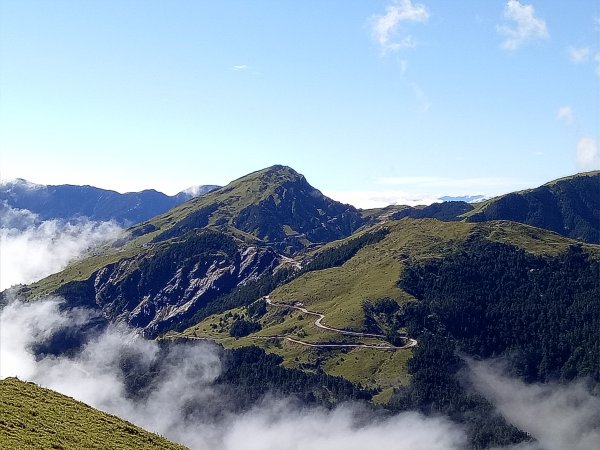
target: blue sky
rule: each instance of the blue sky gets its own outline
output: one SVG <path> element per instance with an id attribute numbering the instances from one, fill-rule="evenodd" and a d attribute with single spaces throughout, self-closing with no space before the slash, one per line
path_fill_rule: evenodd
<path id="1" fill-rule="evenodd" d="M 494 194 L 537 185 L 557 177 L 599 167 L 600 109 L 600 4 L 597 0 L 561 1 L 472 0 L 328 1 L 34 1 L 22 0 L 0 2 L 0 177 L 4 180 L 19 177 L 46 184 L 90 184 L 122 191 L 155 188 L 171 194 L 195 184 L 224 184 L 248 172 L 278 163 L 292 166 L 327 195 L 362 206 L 423 201 L 443 195 Z"/>

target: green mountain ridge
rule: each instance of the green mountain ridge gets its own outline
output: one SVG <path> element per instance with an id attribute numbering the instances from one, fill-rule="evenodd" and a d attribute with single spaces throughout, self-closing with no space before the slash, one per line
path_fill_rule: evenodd
<path id="1" fill-rule="evenodd" d="M 395 342 L 405 333 L 419 341 L 417 347 L 391 351 L 362 348 L 327 348 L 328 344 L 377 344 L 381 339 L 347 336 L 315 326 L 314 321 L 300 311 L 265 305 L 261 299 L 206 318 L 183 333 L 191 339 L 208 338 L 232 348 L 257 346 L 282 357 L 285 366 L 342 377 L 376 392 L 372 402 L 393 410 L 418 409 L 426 413 L 446 414 L 467 425 L 474 449 L 526 441 L 527 436 L 503 420 L 483 398 L 471 394 L 457 383 L 457 374 L 463 364 L 456 356 L 456 351 L 475 357 L 506 357 L 518 375 L 530 381 L 567 380 L 588 376 L 598 379 L 596 352 L 600 290 L 597 274 L 600 267 L 600 246 L 582 243 L 549 231 L 510 221 L 475 223 L 404 218 L 367 228 L 349 238 L 331 243 L 314 254 L 314 261 L 324 252 L 332 253 L 330 266 L 306 272 L 274 289 L 269 295 L 272 304 L 297 304 L 324 315 L 326 326 L 352 331 L 384 334 L 389 342 Z M 352 253 L 345 250 L 357 237 L 386 229 L 382 237 L 368 242 Z M 236 326 L 243 322 L 255 324 L 239 334 Z M 350 257 L 339 259 L 332 257 L 336 249 Z"/>
<path id="2" fill-rule="evenodd" d="M 510 220 L 550 230 L 571 238 L 591 243 L 600 243 L 600 171 L 592 171 L 554 180 L 536 188 L 516 192 L 497 197 L 481 203 L 474 209 L 462 215 L 469 221 L 478 222 L 493 220 Z"/>
<path id="3" fill-rule="evenodd" d="M 514 192 L 475 203 L 469 203 L 462 201 L 448 201 L 419 206 L 391 205 L 387 207 L 360 211 L 365 219 L 376 220 L 401 219 L 405 217 L 418 218 L 433 218 L 445 221 L 459 221 L 480 222 L 494 220 L 508 220 L 523 223 L 556 232 L 564 236 L 590 243 L 600 243 L 600 171 L 592 171 L 556 179 L 536 188 Z"/>
<path id="4" fill-rule="evenodd" d="M 299 302 L 308 309 L 326 315 L 325 323 L 329 326 L 355 331 L 368 331 L 364 309 L 366 302 L 389 298 L 402 306 L 414 301 L 414 297 L 400 287 L 399 282 L 405 269 L 421 262 L 446 258 L 468 246 L 470 241 L 480 239 L 509 246 L 536 257 L 555 258 L 579 243 L 554 233 L 518 223 L 503 221 L 480 223 L 453 222 L 446 223 L 433 219 L 415 219 L 407 218 L 397 221 L 389 221 L 381 225 L 374 225 L 351 237 L 329 244 L 313 255 L 311 261 L 316 261 L 323 254 L 332 250 L 349 256 L 340 260 L 330 257 L 330 263 L 305 272 L 269 292 L 271 298 L 288 304 Z M 286 334 L 297 339 L 313 343 L 330 342 L 371 343 L 371 340 L 358 339 L 350 340 L 346 337 L 316 328 L 310 320 L 299 322 L 300 312 L 284 314 L 276 310 L 254 319 L 261 325 L 259 330 L 237 339 L 230 336 L 231 327 L 235 322 L 231 317 L 232 312 L 225 311 L 209 317 L 186 330 L 184 334 L 216 339 L 227 346 L 257 345 L 284 357 L 284 363 L 292 367 L 301 367 L 311 363 L 311 352 L 307 350 L 301 358 L 297 347 L 284 341 L 274 345 L 261 337 Z M 343 367 L 352 360 L 345 358 L 345 364 L 338 364 L 339 352 L 330 352 L 322 358 L 321 366 L 327 373 L 345 376 L 366 386 L 391 388 L 398 375 L 406 378 L 406 373 L 397 372 L 388 380 L 383 372 L 373 378 L 369 367 Z M 385 229 L 382 237 L 368 241 L 351 253 L 344 250 L 361 236 L 371 235 Z M 600 259 L 600 247 L 584 243 L 583 247 L 593 258 Z M 234 314 L 250 318 L 253 314 L 249 306 L 232 309 Z M 397 355 L 398 362 L 403 361 L 405 369 L 406 355 Z M 358 349 L 349 352 L 365 354 L 364 350 Z M 312 262 L 304 264 L 309 269 Z"/>

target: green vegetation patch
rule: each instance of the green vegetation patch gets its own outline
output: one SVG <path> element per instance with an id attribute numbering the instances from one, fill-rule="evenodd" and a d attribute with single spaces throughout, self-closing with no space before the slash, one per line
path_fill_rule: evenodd
<path id="1" fill-rule="evenodd" d="M 565 252 L 572 245 L 579 244 L 579 242 L 562 236 L 553 232 L 521 223 L 505 221 L 493 221 L 480 224 L 479 229 L 483 230 L 487 235 L 488 240 L 508 244 L 521 248 L 529 253 L 537 255 L 556 256 Z M 581 244 L 587 251 L 593 254 L 600 254 L 600 246 L 592 244 Z"/>
<path id="2" fill-rule="evenodd" d="M 326 373 L 336 376 L 340 376 L 353 382 L 371 388 L 386 390 L 401 386 L 408 385 L 410 378 L 407 372 L 407 363 L 412 355 L 412 350 L 394 351 L 375 351 L 364 348 L 356 348 L 346 352 L 339 352 L 327 361 L 324 367 Z"/>
<path id="3" fill-rule="evenodd" d="M 117 417 L 100 411 L 59 393 L 13 378 L 8 378 L 0 381 L 0 448 L 20 450 L 29 449 L 71 449 L 75 450 L 88 449 L 163 449 L 182 450 L 186 448 L 171 442 L 162 437 L 147 431 Z"/>

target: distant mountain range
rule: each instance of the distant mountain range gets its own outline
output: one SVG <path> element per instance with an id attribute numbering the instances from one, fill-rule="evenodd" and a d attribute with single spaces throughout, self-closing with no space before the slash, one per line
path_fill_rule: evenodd
<path id="1" fill-rule="evenodd" d="M 192 222 L 206 213 L 212 217 L 211 223 L 228 224 L 272 243 L 291 244 L 296 250 L 304 245 L 298 242 L 323 242 L 346 236 L 353 230 L 371 220 L 378 220 L 384 217 L 398 220 L 404 217 L 421 218 L 433 218 L 446 221 L 464 220 L 475 222 L 494 220 L 509 220 L 547 229 L 585 242 L 600 243 L 600 171 L 595 171 L 558 179 L 537 188 L 512 193 L 488 199 L 482 196 L 440 197 L 444 202 L 421 206 L 392 205 L 386 208 L 359 211 L 327 198 L 307 183 L 305 178 L 289 168 L 274 166 L 268 170 L 256 172 L 231 183 L 215 202 L 202 202 L 202 207 L 187 220 Z M 6 207 L 27 210 L 37 215 L 40 220 L 86 218 L 99 221 L 114 220 L 125 227 L 135 225 L 167 211 L 193 198 L 202 196 L 221 187 L 213 185 L 193 186 L 172 196 L 153 190 L 124 193 L 87 186 L 65 185 L 41 185 L 18 179 L 0 184 L 0 211 Z M 195 227 L 184 221 L 171 234 Z M 226 198 L 244 183 L 244 195 L 230 195 L 236 201 Z M 275 178 L 257 179 L 264 174 L 277 172 Z M 320 201 L 307 201 L 309 195 Z M 321 217 L 326 210 L 334 214 Z M 234 204 L 234 210 L 224 204 Z"/>
<path id="2" fill-rule="evenodd" d="M 471 203 L 476 203 L 485 200 L 487 197 L 483 195 L 474 195 L 468 196 L 443 196 L 439 199 L 445 202 L 453 202 L 451 201 L 458 202 L 456 201 Z"/>
<path id="3" fill-rule="evenodd" d="M 59 219 L 69 220 L 79 217 L 85 217 L 91 220 L 102 221 L 113 220 L 122 225 L 128 226 L 141 222 L 170 209 L 190 199 L 204 194 L 219 187 L 208 185 L 191 187 L 173 196 L 169 196 L 154 190 L 146 190 L 139 192 L 120 193 L 91 186 L 61 185 L 45 185 L 35 184 L 22 179 L 18 179 L 0 184 L 0 203 L 5 207 L 28 210 L 37 215 L 40 220 Z"/>

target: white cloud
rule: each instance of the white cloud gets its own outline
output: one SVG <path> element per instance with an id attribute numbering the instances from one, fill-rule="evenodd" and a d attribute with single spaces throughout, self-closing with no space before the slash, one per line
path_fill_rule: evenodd
<path id="1" fill-rule="evenodd" d="M 466 178 L 454 178 L 431 176 L 410 176 L 408 177 L 385 177 L 378 180 L 378 184 L 386 185 L 403 186 L 429 189 L 432 191 L 438 191 L 439 189 L 456 190 L 456 188 L 463 189 L 470 189 L 477 188 L 481 190 L 510 188 L 511 189 L 523 185 L 523 181 L 517 179 L 496 177 Z"/>
<path id="2" fill-rule="evenodd" d="M 347 404 L 328 410 L 279 398 L 269 397 L 241 411 L 231 406 L 234 399 L 224 385 L 215 384 L 224 366 L 218 346 L 203 342 L 176 344 L 161 347 L 157 342 L 143 339 L 124 327 L 110 326 L 89 338 L 80 349 L 65 355 L 36 355 L 32 349 L 59 331 L 80 329 L 96 313 L 82 309 L 62 310 L 59 298 L 27 303 L 12 302 L 0 311 L 0 378 L 16 376 L 70 396 L 195 449 L 302 450 L 362 450 L 367 448 L 406 450 L 457 450 L 467 448 L 464 428 L 443 417 L 427 417 L 415 412 L 386 415 L 370 414 L 368 409 L 358 404 Z M 559 384 L 527 384 L 507 376 L 497 363 L 467 360 L 469 368 L 466 374 L 476 390 L 489 399 L 507 420 L 534 437 L 538 441 L 507 447 L 513 450 L 563 450 L 596 450 L 600 435 L 597 419 L 600 415 L 600 399 L 592 395 L 583 383 Z M 136 367 L 139 373 L 155 373 L 147 389 L 132 396 L 128 389 L 126 367 Z"/>
<path id="3" fill-rule="evenodd" d="M 530 450 L 542 448 L 546 450 L 596 450 L 600 441 L 600 430 L 598 419 L 600 415 L 600 398 L 591 395 L 582 382 L 566 385 L 550 384 L 526 384 L 521 381 L 505 376 L 503 366 L 496 363 L 469 361 L 469 375 L 476 389 L 491 401 L 508 421 L 534 437 L 540 445 L 535 444 L 520 446 L 516 448 Z"/>
<path id="4" fill-rule="evenodd" d="M 596 75 L 600 77 L 600 52 L 595 52 L 589 47 L 569 47 L 568 50 L 569 57 L 571 61 L 578 64 L 582 63 L 586 63 L 590 62 L 595 63 L 595 71 Z"/>
<path id="5" fill-rule="evenodd" d="M 0 229 L 16 229 L 23 230 L 33 226 L 40 222 L 37 214 L 25 209 L 13 208 L 9 206 L 7 201 L 2 201 L 0 204 Z"/>
<path id="6" fill-rule="evenodd" d="M 559 108 L 557 115 L 557 119 L 564 122 L 564 123 L 568 125 L 572 125 L 574 121 L 574 115 L 571 107 L 569 106 L 564 106 Z"/>
<path id="7" fill-rule="evenodd" d="M 388 187 L 387 189 L 377 189 L 338 191 L 329 191 L 323 192 L 330 198 L 364 209 L 384 207 L 390 205 L 406 205 L 410 206 L 427 205 L 442 201 L 442 197 L 469 197 L 481 195 L 487 198 L 524 188 L 531 187 L 531 183 L 518 179 L 494 177 L 484 178 L 454 178 L 431 176 L 414 176 L 410 177 L 387 177 L 376 180 L 375 184 Z"/>
<path id="8" fill-rule="evenodd" d="M 593 138 L 589 137 L 583 137 L 578 140 L 577 147 L 576 157 L 578 166 L 583 170 L 591 170 L 597 167 L 599 163 L 599 158 L 598 145 L 597 141 Z"/>
<path id="9" fill-rule="evenodd" d="M 250 66 L 243 64 L 241 65 L 235 65 L 233 66 L 233 70 L 238 71 L 242 71 L 250 69 Z"/>
<path id="10" fill-rule="evenodd" d="M 591 54 L 591 49 L 588 47 L 574 47 L 570 46 L 568 49 L 568 53 L 571 60 L 576 63 L 582 63 L 588 61 Z"/>
<path id="11" fill-rule="evenodd" d="M 535 11 L 532 5 L 523 4 L 516 0 L 508 0 L 505 6 L 504 13 L 504 17 L 511 23 L 504 25 L 498 26 L 497 30 L 506 37 L 501 46 L 508 50 L 514 50 L 518 48 L 526 42 L 535 39 L 548 39 L 549 35 L 545 20 L 535 16 Z"/>
<path id="12" fill-rule="evenodd" d="M 335 200 L 343 203 L 350 204 L 356 207 L 365 209 L 385 207 L 391 205 L 406 205 L 410 206 L 423 205 L 427 205 L 442 201 L 437 197 L 424 194 L 412 193 L 400 190 L 385 190 L 381 191 L 371 190 L 355 190 L 353 191 L 328 191 L 324 192 L 325 195 Z"/>
<path id="13" fill-rule="evenodd" d="M 419 4 L 413 4 L 411 0 L 402 0 L 387 6 L 385 15 L 375 15 L 372 29 L 374 37 L 384 51 L 394 51 L 402 49 L 415 47 L 416 43 L 413 37 L 409 34 L 399 37 L 398 34 L 401 22 L 417 22 L 422 23 L 427 22 L 430 16 L 426 6 Z"/>
<path id="14" fill-rule="evenodd" d="M 285 449 L 290 450 L 353 450 L 376 449 L 414 450 L 434 450 L 457 449 L 464 445 L 464 436 L 458 428 L 447 420 L 442 418 L 427 418 L 417 413 L 405 413 L 362 426 L 360 417 L 350 406 L 342 406 L 330 412 L 320 409 L 298 413 L 292 410 L 274 411 L 270 413 L 260 410 L 252 411 L 234 422 L 224 441 L 224 449 L 273 450 Z"/>
<path id="15" fill-rule="evenodd" d="M 30 283 L 63 269 L 71 261 L 81 256 L 92 247 L 99 245 L 117 237 L 122 229 L 113 222 L 97 222 L 86 220 L 67 222 L 58 220 L 38 221 L 36 216 L 27 210 L 19 210 L 3 205 L 0 232 L 0 290 L 4 289 L 19 283 Z"/>

